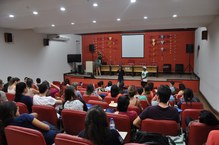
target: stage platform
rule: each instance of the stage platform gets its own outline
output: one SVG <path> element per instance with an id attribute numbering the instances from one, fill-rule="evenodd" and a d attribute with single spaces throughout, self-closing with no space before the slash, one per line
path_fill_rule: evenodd
<path id="1" fill-rule="evenodd" d="M 162 73 L 157 76 L 159 77 L 153 76 L 149 76 L 148 81 L 154 83 L 155 87 L 157 87 L 161 84 L 169 84 L 169 81 L 173 80 L 175 83 L 175 85 L 177 88 L 179 83 L 183 83 L 187 86 L 185 87 L 191 88 L 196 92 L 200 91 L 199 90 L 199 78 L 192 74 L 164 74 Z M 79 74 L 73 74 L 68 73 L 64 74 L 64 79 L 68 78 L 69 79 L 71 83 L 77 81 L 75 82 L 91 83 L 95 84 L 99 81 L 104 81 L 104 84 L 107 85 L 107 81 L 112 81 L 114 85 L 115 83 L 116 85 L 118 76 L 116 75 L 108 75 L 94 76 L 87 74 L 83 75 Z M 124 81 L 125 85 L 134 85 L 139 86 L 141 85 L 140 76 L 124 76 Z"/>

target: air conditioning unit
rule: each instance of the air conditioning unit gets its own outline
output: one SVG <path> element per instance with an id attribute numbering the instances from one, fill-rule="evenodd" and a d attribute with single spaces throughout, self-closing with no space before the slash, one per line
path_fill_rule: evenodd
<path id="1" fill-rule="evenodd" d="M 52 35 L 48 35 L 48 39 L 50 39 L 52 41 L 67 41 L 71 38 L 68 38 L 68 37 L 55 34 L 50 34 Z"/>

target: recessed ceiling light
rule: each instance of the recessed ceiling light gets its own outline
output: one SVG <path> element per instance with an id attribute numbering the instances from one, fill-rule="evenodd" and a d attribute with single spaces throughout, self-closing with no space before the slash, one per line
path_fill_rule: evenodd
<path id="1" fill-rule="evenodd" d="M 96 7 L 99 5 L 97 3 L 93 3 L 93 6 Z"/>
<path id="2" fill-rule="evenodd" d="M 179 15 L 175 14 L 171 17 L 175 18 L 178 17 L 178 16 Z"/>
<path id="3" fill-rule="evenodd" d="M 53 24 L 50 26 L 55 27 L 55 25 Z"/>
<path id="4" fill-rule="evenodd" d="M 135 0 L 130 0 L 131 3 L 135 3 L 137 1 Z"/>
<path id="5" fill-rule="evenodd" d="M 121 19 L 119 18 L 117 18 L 117 21 L 121 21 Z"/>
<path id="6" fill-rule="evenodd" d="M 71 25 L 74 25 L 76 23 L 72 22 L 71 21 Z"/>
<path id="7" fill-rule="evenodd" d="M 62 11 L 66 11 L 66 8 L 62 7 L 59 9 Z"/>
<path id="8" fill-rule="evenodd" d="M 96 21 L 94 20 L 91 22 L 96 23 Z"/>
<path id="9" fill-rule="evenodd" d="M 148 17 L 146 16 L 144 16 L 144 19 L 148 19 Z"/>
<path id="10" fill-rule="evenodd" d="M 38 12 L 37 11 L 33 11 L 34 16 L 35 15 L 38 15 Z"/>
<path id="11" fill-rule="evenodd" d="M 11 14 L 9 16 L 10 18 L 14 18 L 15 16 Z"/>

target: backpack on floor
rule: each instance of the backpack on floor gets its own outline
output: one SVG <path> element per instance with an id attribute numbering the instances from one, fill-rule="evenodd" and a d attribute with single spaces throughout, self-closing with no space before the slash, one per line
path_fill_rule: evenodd
<path id="1" fill-rule="evenodd" d="M 156 133 L 152 133 L 140 131 L 139 130 L 136 134 L 135 138 L 135 142 L 137 143 L 141 143 L 151 145 L 175 145 L 175 144 L 172 140 L 172 139 L 166 136 L 161 135 L 163 134 Z"/>

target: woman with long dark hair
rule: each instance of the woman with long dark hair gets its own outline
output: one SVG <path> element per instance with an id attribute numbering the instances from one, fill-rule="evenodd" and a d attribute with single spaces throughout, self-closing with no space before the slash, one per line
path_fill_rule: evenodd
<path id="1" fill-rule="evenodd" d="M 82 110 L 87 111 L 86 104 L 86 103 L 81 101 L 81 99 L 80 101 L 77 95 L 76 97 L 76 93 L 75 90 L 73 86 L 67 86 L 67 88 L 65 90 L 65 96 L 64 94 L 65 98 L 64 109 L 79 110 L 84 111 Z"/>
<path id="2" fill-rule="evenodd" d="M 20 115 L 19 113 L 19 109 L 14 102 L 2 102 L 4 103 L 0 104 L 0 111 L 1 129 L 1 136 L 3 141 L 3 145 L 7 145 L 7 144 L 4 133 L 4 128 L 8 126 L 9 125 L 13 125 L 17 126 L 24 127 L 37 130 L 41 132 L 42 132 L 43 135 L 47 144 L 47 145 L 51 145 L 54 143 L 54 139 L 56 135 L 56 134 L 60 132 L 56 127 L 46 122 L 42 122 L 35 118 L 33 115 L 24 113 Z"/>
<path id="3" fill-rule="evenodd" d="M 32 112 L 32 108 L 33 102 L 32 98 L 30 96 L 26 96 L 27 92 L 27 87 L 25 83 L 23 82 L 19 82 L 21 83 L 17 83 L 16 87 L 15 102 L 21 102 L 25 104 L 26 105 L 29 112 L 30 113 Z"/>
<path id="4" fill-rule="evenodd" d="M 117 131 L 118 130 L 112 129 L 110 131 L 109 126 L 107 120 L 106 114 L 101 107 L 97 106 L 94 106 L 88 111 L 85 119 L 85 131 L 84 129 L 81 133 L 80 131 L 79 137 L 82 137 L 90 140 L 96 145 L 119 145 L 123 144 L 123 140 Z"/>

